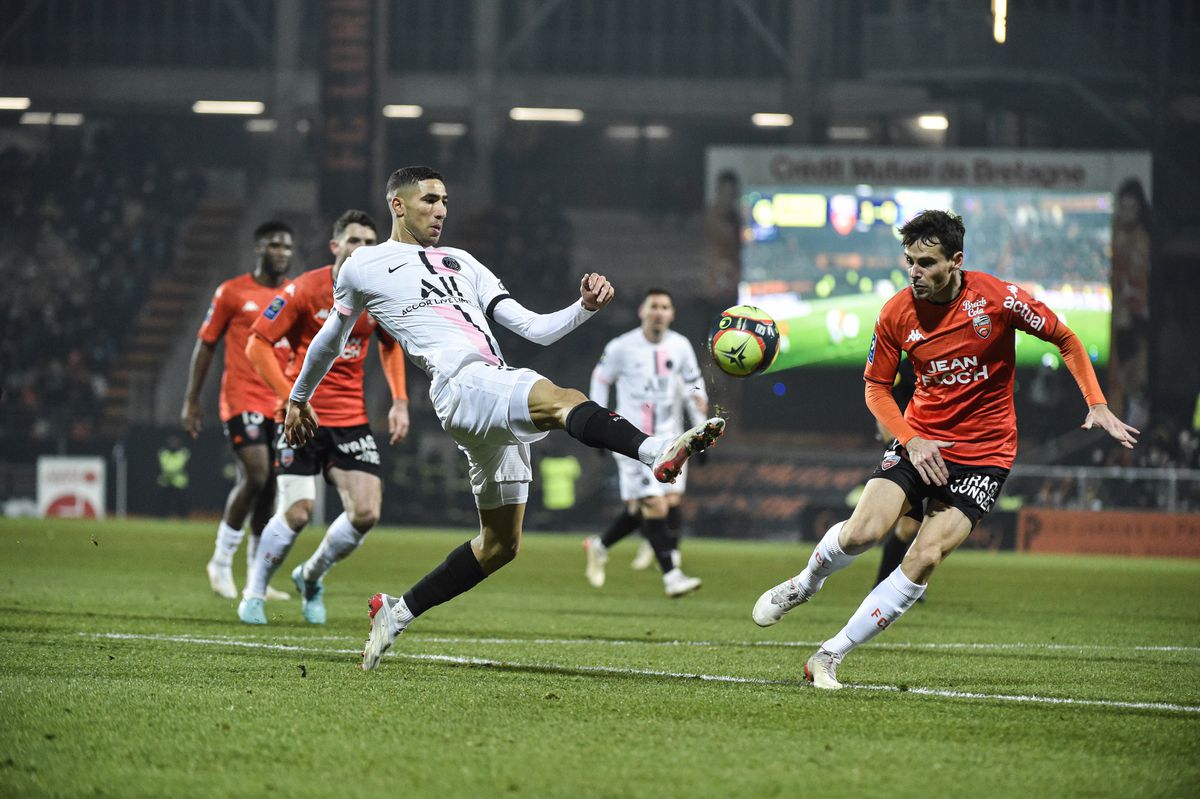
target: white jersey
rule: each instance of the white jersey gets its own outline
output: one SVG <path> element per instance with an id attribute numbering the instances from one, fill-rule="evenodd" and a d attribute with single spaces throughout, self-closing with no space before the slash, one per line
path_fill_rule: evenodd
<path id="1" fill-rule="evenodd" d="M 592 374 L 590 399 L 601 405 L 608 405 L 609 388 L 615 384 L 617 400 L 614 410 L 648 435 L 673 436 L 683 433 L 683 406 L 693 411 L 696 397 L 708 402 L 703 378 L 693 349 L 687 338 L 668 329 L 659 343 L 649 342 L 640 327 L 610 340 Z"/>
<path id="2" fill-rule="evenodd" d="M 374 246 L 358 248 L 342 266 L 333 295 L 338 313 L 356 315 L 364 308 L 390 334 L 400 342 L 408 356 L 433 379 L 454 375 L 467 363 L 482 362 L 497 366 L 506 365 L 498 342 L 488 323 L 497 303 L 509 296 L 503 284 L 490 270 L 465 251 L 450 247 L 430 248 L 389 240 Z"/>

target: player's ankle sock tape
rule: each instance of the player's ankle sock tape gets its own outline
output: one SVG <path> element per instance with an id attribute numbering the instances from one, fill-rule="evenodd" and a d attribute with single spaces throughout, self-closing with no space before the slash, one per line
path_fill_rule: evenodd
<path id="1" fill-rule="evenodd" d="M 568 434 L 590 447 L 606 449 L 624 455 L 635 460 L 639 459 L 639 446 L 649 437 L 621 416 L 589 400 L 578 405 L 567 415 L 566 430 Z"/>
<path id="2" fill-rule="evenodd" d="M 641 513 L 631 513 L 626 509 L 610 526 L 601 537 L 601 543 L 607 548 L 614 545 L 626 537 L 641 525 Z"/>
<path id="3" fill-rule="evenodd" d="M 667 532 L 666 518 L 648 519 L 643 519 L 642 526 L 643 534 L 650 543 L 663 574 L 672 570 L 674 566 L 671 553 L 672 549 Z"/>
<path id="4" fill-rule="evenodd" d="M 681 506 L 669 506 L 666 519 L 668 529 L 673 533 L 677 543 L 679 537 L 675 532 L 681 529 L 682 521 L 682 517 Z"/>
<path id="5" fill-rule="evenodd" d="M 451 552 L 445 560 L 415 584 L 402 598 L 414 617 L 469 590 L 483 580 L 487 575 L 473 553 L 470 540 Z"/>

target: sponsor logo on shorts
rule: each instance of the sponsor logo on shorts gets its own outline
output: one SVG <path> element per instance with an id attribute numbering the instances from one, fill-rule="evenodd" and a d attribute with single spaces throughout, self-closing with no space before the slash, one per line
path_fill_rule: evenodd
<path id="1" fill-rule="evenodd" d="M 260 437 L 261 429 L 257 424 L 250 424 L 245 427 L 245 433 L 248 439 L 252 440 L 256 440 Z"/>
<path id="2" fill-rule="evenodd" d="M 1001 484 L 999 480 L 988 475 L 980 473 L 965 475 L 952 481 L 950 485 L 950 492 L 969 498 L 984 513 L 990 512 L 997 498 Z"/>
<path id="3" fill-rule="evenodd" d="M 900 462 L 901 458 L 896 452 L 888 452 L 882 460 L 881 463 L 881 469 L 886 471 Z"/>
<path id="4" fill-rule="evenodd" d="M 354 440 L 337 444 L 338 449 L 342 454 L 350 455 L 359 462 L 376 465 L 380 464 L 380 457 L 375 440 L 372 435 L 368 434 Z"/>
<path id="5" fill-rule="evenodd" d="M 263 312 L 263 316 L 270 320 L 274 320 L 286 304 L 286 300 L 282 297 L 276 296 L 269 305 Z"/>
<path id="6" fill-rule="evenodd" d="M 295 457 L 295 451 L 290 447 L 280 450 L 279 459 L 280 465 L 285 468 L 289 467 L 294 463 Z"/>
<path id="7" fill-rule="evenodd" d="M 992 323 L 990 317 L 986 314 L 981 314 L 973 318 L 972 323 L 976 334 L 983 339 L 987 339 L 992 331 Z"/>

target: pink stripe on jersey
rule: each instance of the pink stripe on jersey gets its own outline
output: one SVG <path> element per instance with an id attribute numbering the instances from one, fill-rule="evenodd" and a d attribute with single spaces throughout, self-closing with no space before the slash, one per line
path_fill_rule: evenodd
<path id="1" fill-rule="evenodd" d="M 352 314 L 352 310 L 348 307 L 341 304 L 335 301 L 334 305 L 334 309 L 339 315 L 344 316 L 349 316 Z"/>
<path id="2" fill-rule="evenodd" d="M 664 348 L 655 348 L 656 376 L 668 375 L 669 371 L 668 360 L 669 362 L 669 352 Z"/>
<path id="3" fill-rule="evenodd" d="M 642 423 L 639 428 L 648 435 L 652 435 L 655 431 L 655 403 L 646 402 L 642 404 Z"/>
<path id="4" fill-rule="evenodd" d="M 455 269 L 449 268 L 443 265 L 443 259 L 448 258 L 457 263 L 457 259 L 455 259 L 450 254 L 433 249 L 425 250 L 426 257 L 430 265 L 436 273 L 445 274 L 460 274 L 462 264 L 459 262 L 459 269 Z"/>
<path id="5" fill-rule="evenodd" d="M 501 360 L 494 354 L 484 332 L 467 320 L 461 311 L 452 307 L 439 305 L 432 308 L 437 314 L 460 329 L 466 337 L 483 357 L 485 361 L 493 365 L 503 365 Z"/>

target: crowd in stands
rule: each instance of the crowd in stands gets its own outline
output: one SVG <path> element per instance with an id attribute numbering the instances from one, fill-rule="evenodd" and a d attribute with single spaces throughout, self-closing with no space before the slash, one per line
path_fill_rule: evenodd
<path id="1" fill-rule="evenodd" d="M 176 228 L 203 191 L 196 172 L 170 168 L 172 139 L 141 130 L 119 133 L 103 128 L 49 128 L 43 138 L 9 142 L 0 153 L 0 278 L 7 291 L 0 300 L 4 329 L 0 352 L 0 437 L 7 452 L 60 451 L 94 436 L 106 393 L 106 376 L 120 351 L 122 341 L 154 275 L 170 264 Z"/>

